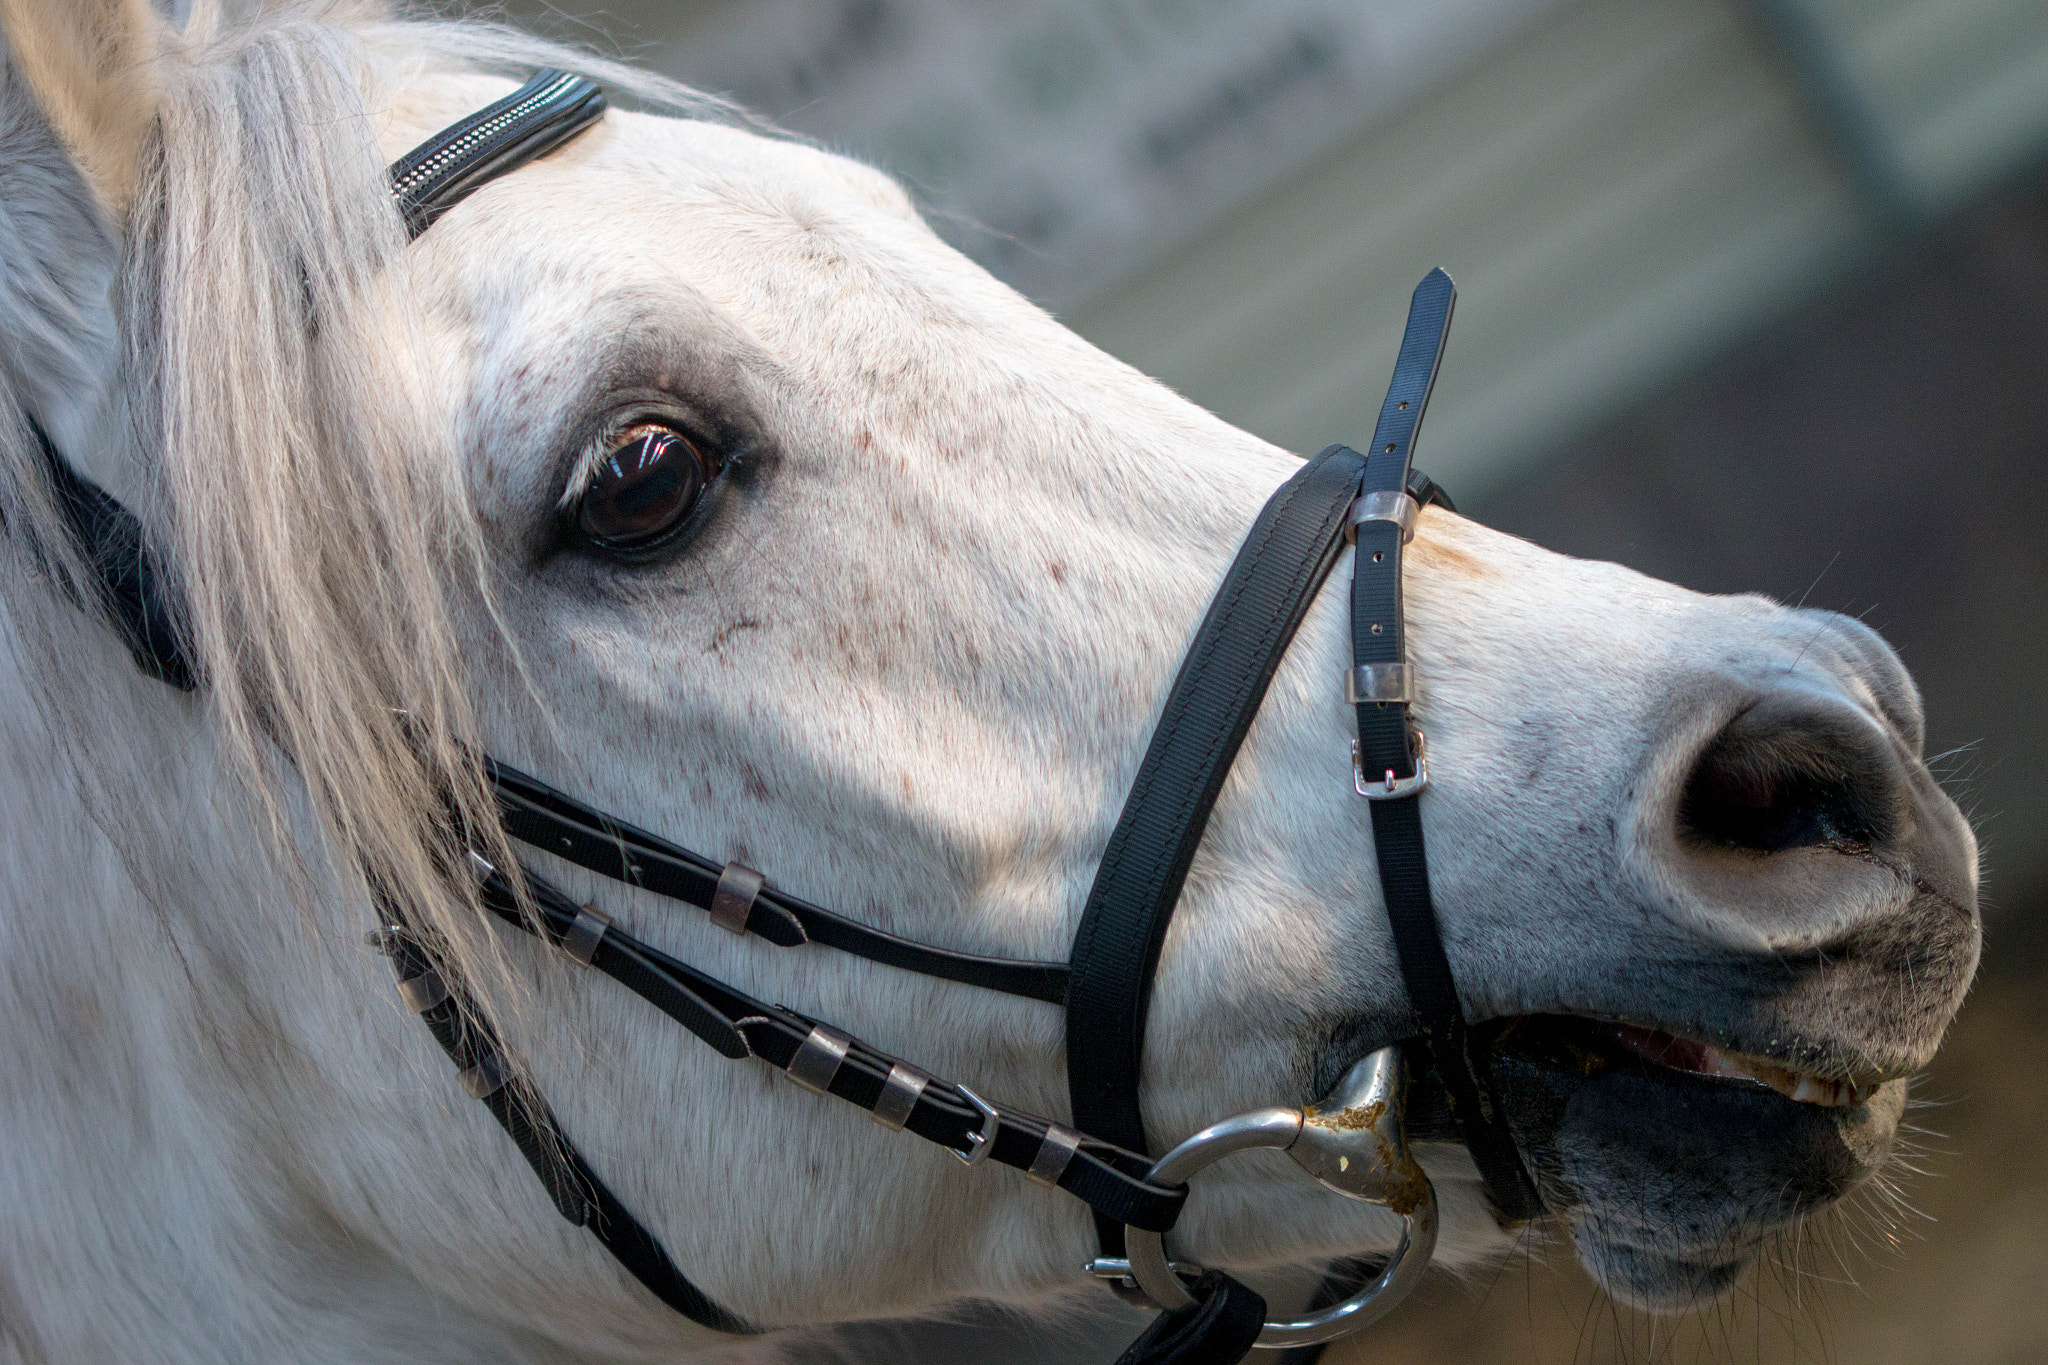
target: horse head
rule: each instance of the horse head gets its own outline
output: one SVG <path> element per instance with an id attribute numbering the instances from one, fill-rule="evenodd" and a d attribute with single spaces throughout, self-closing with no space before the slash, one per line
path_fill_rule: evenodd
<path id="1" fill-rule="evenodd" d="M 698 1286 L 745 1321 L 782 1329 L 1066 1291 L 1096 1249 L 1085 1207 L 1007 1170 L 965 1167 L 667 1028 L 644 1003 L 492 923 L 447 872 L 450 820 L 678 960 L 1040 1116 L 1068 1112 L 1059 1010 L 807 946 L 778 949 L 506 838 L 476 760 L 485 751 L 626 820 L 882 932 L 989 958 L 1061 960 L 1187 644 L 1260 508 L 1300 463 L 1096 350 L 938 239 L 887 175 L 758 128 L 702 97 L 484 26 L 398 24 L 305 6 L 166 29 L 140 3 L 8 4 L 0 284 L 10 408 L 33 413 L 82 472 L 132 505 L 182 591 L 196 697 L 137 674 L 67 556 L 25 427 L 10 434 L 8 630 L 19 694 L 49 699 L 6 724 L 17 784 L 49 795 L 8 817 L 14 884 L 0 994 L 34 1082 L 0 1093 L 11 1161 L 4 1331 L 90 1344 L 156 1316 L 167 1293 L 192 1338 L 299 1359 L 313 1300 L 343 1299 L 362 1356 L 396 1323 L 519 1358 L 710 1348 L 561 1220 L 485 1112 L 461 1100 L 362 938 L 379 895 L 412 898 L 575 1143 Z M 1421 806 L 1442 944 L 1524 1165 L 1591 1272 L 1617 1298 L 1672 1309 L 1719 1294 L 1766 1243 L 1871 1180 L 1893 1148 L 1908 1088 L 1960 1004 L 1978 956 L 1974 839 L 1923 763 L 1919 695 L 1891 649 L 1856 620 L 1752 597 L 1712 597 L 1556 554 L 1430 506 L 1407 549 L 1407 634 L 1431 775 Z M 1349 748 L 1351 620 L 1325 592 L 1288 649 L 1213 810 L 1160 956 L 1142 1048 L 1143 1121 L 1159 1150 L 1227 1115 L 1312 1100 L 1420 1023 L 1398 967 Z M 642 101 L 471 195 L 412 243 L 391 208 L 383 166 L 516 86 L 497 70 L 574 65 Z M 1269 1154 L 1205 1170 L 1172 1234 L 1176 1257 L 1249 1268 L 1386 1251 L 1401 1227 L 1384 1206 L 1336 1199 Z M 1427 1078 L 1413 1086 L 1408 1127 L 1441 1207 L 1440 1259 L 1472 1265 L 1508 1244 Z M 114 1300 L 53 1190 L 82 1193 L 135 1258 Z M 88 1016 L 99 1051 L 79 1085 L 71 1021 Z M 57 924 L 27 907 L 59 893 L 75 908 Z M 261 1304 L 275 1335 L 224 1322 Z M 143 1163 L 153 1141 L 206 1157 Z"/>

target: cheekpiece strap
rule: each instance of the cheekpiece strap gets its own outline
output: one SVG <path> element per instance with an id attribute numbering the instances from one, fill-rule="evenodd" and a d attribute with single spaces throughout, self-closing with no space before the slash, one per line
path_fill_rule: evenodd
<path id="1" fill-rule="evenodd" d="M 1429 781 L 1425 737 L 1409 719 L 1415 688 L 1426 690 L 1428 679 L 1414 677 L 1407 664 L 1402 597 L 1402 557 L 1413 515 L 1412 451 L 1439 367 L 1455 300 L 1455 288 L 1448 274 L 1437 268 L 1417 286 L 1392 379 L 1367 456 L 1361 504 L 1378 510 L 1353 522 L 1356 547 L 1352 591 L 1354 665 L 1345 684 L 1356 714 L 1355 780 L 1359 794 L 1370 801 L 1376 860 L 1404 982 L 1421 1023 L 1423 1040 L 1445 1088 L 1454 1117 L 1500 1218 L 1522 1222 L 1542 1212 L 1540 1199 L 1521 1161 L 1494 1094 L 1486 1059 L 1473 1048 L 1431 898 L 1419 800 Z M 1433 484 L 1422 491 L 1443 501 Z"/>

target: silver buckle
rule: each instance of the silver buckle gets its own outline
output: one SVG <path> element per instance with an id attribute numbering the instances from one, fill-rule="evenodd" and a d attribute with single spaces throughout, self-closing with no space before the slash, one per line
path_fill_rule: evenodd
<path id="1" fill-rule="evenodd" d="M 1426 750 L 1426 734 L 1419 728 L 1413 728 L 1414 746 L 1414 773 L 1410 777 L 1398 778 L 1391 769 L 1385 771 L 1383 779 L 1369 782 L 1363 769 L 1360 743 L 1355 738 L 1351 743 L 1354 772 L 1354 786 L 1357 794 L 1369 800 L 1390 800 L 1417 794 L 1429 785 L 1429 774 Z"/>
<path id="2" fill-rule="evenodd" d="M 948 1149 L 956 1159 L 969 1166 L 978 1164 L 987 1158 L 1000 1122 L 999 1111 L 966 1086 L 956 1082 L 954 1087 L 980 1114 L 982 1121 L 980 1131 L 970 1134 L 970 1148 L 964 1153 Z"/>

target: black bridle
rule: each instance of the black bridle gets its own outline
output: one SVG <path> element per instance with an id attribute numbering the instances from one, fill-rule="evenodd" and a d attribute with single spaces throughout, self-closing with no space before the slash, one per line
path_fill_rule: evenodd
<path id="1" fill-rule="evenodd" d="M 1095 1213 L 1103 1252 L 1097 1273 L 1119 1276 L 1126 1226 L 1162 1233 L 1174 1226 L 1188 1189 L 1155 1180 L 1139 1102 L 1140 1065 L 1151 984 L 1168 923 L 1219 791 L 1286 648 L 1347 543 L 1356 543 L 1352 597 L 1354 657 L 1347 690 L 1357 712 L 1356 791 L 1371 802 L 1375 852 L 1401 966 L 1429 1056 L 1499 1217 L 1520 1220 L 1542 1211 L 1468 1033 L 1430 898 L 1418 797 L 1429 780 L 1422 734 L 1409 723 L 1413 689 L 1403 643 L 1400 561 L 1422 505 L 1450 500 L 1411 466 L 1413 444 L 1437 370 L 1455 296 L 1449 276 L 1434 270 L 1417 289 L 1391 387 L 1368 454 L 1333 445 L 1305 463 L 1269 500 L 1239 550 L 1184 660 L 1099 869 L 1068 962 L 1013 961 L 957 952 L 879 932 L 775 888 L 751 868 L 704 859 L 487 757 L 483 766 L 512 838 L 596 873 L 700 908 L 723 928 L 787 949 L 821 944 L 878 962 L 1065 1008 L 1073 1126 L 998 1105 L 796 1011 L 757 1000 L 642 942 L 525 867 L 513 877 L 472 854 L 486 909 L 631 989 L 729 1059 L 761 1058 L 804 1088 L 856 1104 L 882 1124 L 943 1146 L 969 1165 L 992 1159 L 1083 1200 Z M 391 896 L 373 941 L 394 963 L 401 993 L 516 1145 L 566 1219 L 590 1231 L 646 1288 L 694 1322 L 724 1333 L 758 1331 L 697 1290 L 570 1143 L 541 1095 L 506 1062 L 489 1020 Z M 557 148 L 602 116 L 606 100 L 590 81 L 546 70 L 516 92 L 440 133 L 391 166 L 394 200 L 414 238 L 473 190 Z M 103 607 L 145 673 L 187 691 L 201 682 L 181 643 L 175 597 L 136 517 L 71 466 L 31 417 L 58 506 L 98 578 Z M 1265 1312 L 1253 1291 L 1212 1270 L 1197 1283 L 1195 1307 L 1162 1317 L 1125 1359 L 1159 1365 L 1239 1359 Z"/>

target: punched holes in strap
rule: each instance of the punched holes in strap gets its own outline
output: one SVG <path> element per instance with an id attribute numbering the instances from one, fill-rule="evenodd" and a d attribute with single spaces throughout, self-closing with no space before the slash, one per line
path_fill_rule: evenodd
<path id="1" fill-rule="evenodd" d="M 727 862 L 720 874 L 709 911 L 711 919 L 720 926 L 737 934 L 745 934 L 752 909 L 765 883 L 764 874 L 737 862 Z"/>

